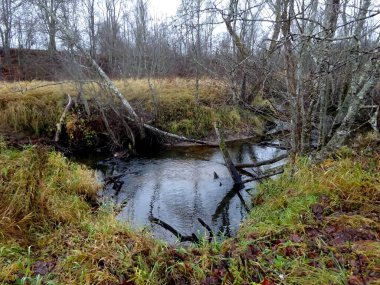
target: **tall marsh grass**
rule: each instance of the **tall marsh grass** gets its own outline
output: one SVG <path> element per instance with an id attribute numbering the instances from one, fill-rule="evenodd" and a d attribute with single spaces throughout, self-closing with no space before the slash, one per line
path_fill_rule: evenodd
<path id="1" fill-rule="evenodd" d="M 7 228 L 12 229 L 12 233 L 18 229 L 24 232 L 31 226 L 43 226 L 64 223 L 76 223 L 88 214 L 89 206 L 86 200 L 95 199 L 99 186 L 94 177 L 93 173 L 81 166 L 71 163 L 59 153 L 51 152 L 42 147 L 30 146 L 21 151 L 6 149 L 3 142 L 0 151 L 0 226 L 0 234 L 7 235 Z"/>

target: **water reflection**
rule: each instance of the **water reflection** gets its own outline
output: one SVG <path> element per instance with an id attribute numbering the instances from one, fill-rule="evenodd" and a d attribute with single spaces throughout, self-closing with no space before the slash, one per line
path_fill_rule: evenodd
<path id="1" fill-rule="evenodd" d="M 171 242 L 176 240 L 175 236 L 158 225 L 150 224 L 149 217 L 153 216 L 167 223 L 185 236 L 194 233 L 201 235 L 206 234 L 207 230 L 198 222 L 199 217 L 208 224 L 215 233 L 220 232 L 227 236 L 234 235 L 251 206 L 251 195 L 247 190 L 257 187 L 255 182 L 248 183 L 242 189 L 234 187 L 220 152 L 217 148 L 193 147 L 191 148 L 181 148 L 164 151 L 153 157 L 140 158 L 127 161 L 112 159 L 102 161 L 97 165 L 103 172 L 105 176 L 114 175 L 123 175 L 120 179 L 123 184 L 119 193 L 115 196 L 115 191 L 110 184 L 103 194 L 109 197 L 114 196 L 116 203 L 124 206 L 118 218 L 130 222 L 134 227 L 139 228 L 149 226 L 156 237 Z M 254 145 L 250 143 L 236 143 L 229 148 L 231 156 L 235 163 L 245 163 L 270 159 L 284 153 L 284 151 L 276 148 Z M 260 170 L 282 164 L 279 162 L 274 165 L 261 167 Z"/>

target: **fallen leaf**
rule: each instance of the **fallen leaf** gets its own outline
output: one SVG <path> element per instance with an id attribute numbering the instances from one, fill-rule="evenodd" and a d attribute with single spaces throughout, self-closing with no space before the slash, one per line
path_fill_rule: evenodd
<path id="1" fill-rule="evenodd" d="M 265 278 L 262 282 L 261 285 L 275 285 L 275 282 L 269 279 Z"/>

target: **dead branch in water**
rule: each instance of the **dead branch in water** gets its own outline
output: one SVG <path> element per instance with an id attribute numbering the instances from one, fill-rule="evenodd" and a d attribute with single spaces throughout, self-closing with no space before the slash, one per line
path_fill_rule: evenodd
<path id="1" fill-rule="evenodd" d="M 256 175 L 258 174 L 252 173 L 242 168 L 238 169 L 237 169 L 240 173 L 246 176 L 254 178 L 258 176 Z"/>
<path id="2" fill-rule="evenodd" d="M 233 163 L 226 146 L 224 139 L 223 133 L 220 129 L 217 122 L 214 122 L 214 128 L 218 139 L 219 145 L 219 147 L 221 151 L 222 152 L 226 167 L 227 167 L 232 178 L 235 184 L 242 184 L 242 180 L 241 176 Z"/>
<path id="3" fill-rule="evenodd" d="M 171 226 L 165 222 L 159 219 L 152 216 L 151 217 L 150 215 L 149 220 L 151 223 L 154 223 L 160 226 L 174 234 L 179 240 L 181 242 L 186 242 L 199 243 L 199 239 L 198 238 L 194 233 L 190 236 L 187 236 L 183 235 Z"/>
<path id="4" fill-rule="evenodd" d="M 267 160 L 253 163 L 241 164 L 236 164 L 235 167 L 239 169 L 242 168 L 258 167 L 266 165 L 275 163 L 284 159 L 288 157 L 288 154 L 285 154 L 281 155 L 272 159 Z"/>
<path id="5" fill-rule="evenodd" d="M 214 236 L 212 229 L 200 218 L 198 218 L 199 223 L 209 232 L 209 235 L 208 242 L 212 242 L 212 240 Z"/>
<path id="6" fill-rule="evenodd" d="M 249 182 L 261 180 L 272 177 L 273 176 L 284 173 L 284 169 L 280 169 L 275 171 L 264 175 L 253 178 L 248 179 L 243 181 L 242 183 L 244 183 L 244 184 Z"/>
<path id="7" fill-rule="evenodd" d="M 150 216 L 149 219 L 150 222 L 158 225 L 169 231 L 177 237 L 180 242 L 185 242 L 200 243 L 200 241 L 198 237 L 193 233 L 189 236 L 181 234 L 181 233 L 165 222 L 153 216 Z M 214 234 L 212 230 L 209 225 L 207 225 L 201 218 L 197 218 L 198 222 L 209 232 L 208 242 L 212 242 L 213 237 L 214 239 Z"/>

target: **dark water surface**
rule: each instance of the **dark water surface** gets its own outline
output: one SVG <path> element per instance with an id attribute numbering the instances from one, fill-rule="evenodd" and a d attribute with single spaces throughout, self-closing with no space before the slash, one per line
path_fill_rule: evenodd
<path id="1" fill-rule="evenodd" d="M 149 223 L 149 217 L 153 216 L 167 223 L 184 235 L 195 233 L 200 236 L 208 233 L 198 221 L 199 217 L 210 226 L 214 233 L 221 233 L 226 236 L 234 235 L 251 206 L 251 199 L 255 192 L 256 182 L 247 183 L 243 189 L 239 191 L 233 188 L 233 182 L 224 163 L 222 155 L 218 148 L 202 147 L 187 147 L 185 148 L 174 148 L 163 151 L 153 156 L 126 160 L 115 158 L 106 159 L 97 163 L 96 167 L 103 178 L 109 176 L 122 175 L 117 182 L 122 184 L 119 192 L 115 191 L 116 185 L 110 184 L 102 195 L 113 199 L 119 205 L 123 206 L 118 218 L 129 223 L 136 228 L 148 227 L 157 238 L 172 242 L 176 242 L 176 237 L 158 225 Z M 256 145 L 249 142 L 239 142 L 228 146 L 231 156 L 235 163 L 245 163 L 270 159 L 284 153 L 284 151 L 276 148 Z M 263 166 L 260 170 L 279 165 L 281 161 L 275 165 Z"/>

